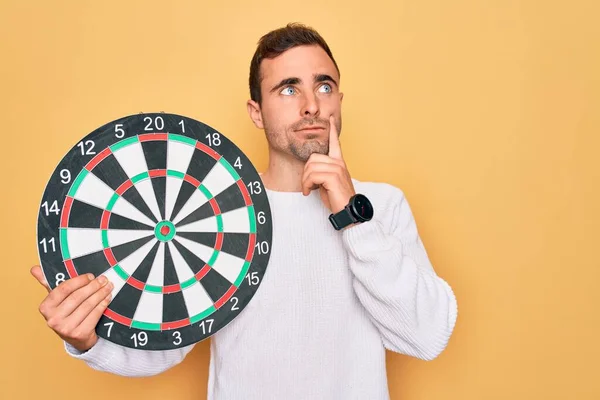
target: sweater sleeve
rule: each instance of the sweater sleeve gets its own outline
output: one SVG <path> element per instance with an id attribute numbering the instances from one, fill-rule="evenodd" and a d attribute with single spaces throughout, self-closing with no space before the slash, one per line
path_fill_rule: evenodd
<path id="1" fill-rule="evenodd" d="M 83 360 L 87 365 L 96 370 L 129 377 L 145 377 L 159 374 L 180 363 L 192 349 L 194 345 L 171 350 L 161 351 L 141 350 L 123 347 L 115 344 L 102 338 L 98 338 L 97 342 L 92 348 L 85 352 L 81 352 L 66 342 L 64 342 L 66 352 L 71 356 L 77 359 Z"/>
<path id="2" fill-rule="evenodd" d="M 375 214 L 373 220 L 349 228 L 343 231 L 343 242 L 349 254 L 349 264 L 354 276 L 354 289 L 358 298 L 379 331 L 384 345 L 389 350 L 425 360 L 433 360 L 445 349 L 452 333 L 457 319 L 457 301 L 450 285 L 435 273 L 419 236 L 413 214 L 407 201 L 400 189 L 395 188 L 392 200 L 375 209 Z"/>

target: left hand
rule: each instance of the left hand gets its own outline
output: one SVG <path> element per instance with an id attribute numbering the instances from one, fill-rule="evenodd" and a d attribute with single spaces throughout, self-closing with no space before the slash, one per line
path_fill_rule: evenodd
<path id="1" fill-rule="evenodd" d="M 334 117 L 330 116 L 329 120 L 330 124 L 329 137 L 329 151 L 328 155 L 313 153 L 306 163 L 302 177 L 302 189 L 304 195 L 308 195 L 313 188 L 319 187 L 320 195 L 323 202 L 332 213 L 336 213 L 342 210 L 348 203 L 350 199 L 355 193 L 355 189 L 349 172 L 343 159 L 340 143 Z"/>

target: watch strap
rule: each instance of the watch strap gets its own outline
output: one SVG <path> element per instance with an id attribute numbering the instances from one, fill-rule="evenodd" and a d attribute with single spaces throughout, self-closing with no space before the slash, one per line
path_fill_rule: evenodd
<path id="1" fill-rule="evenodd" d="M 329 215 L 329 219 L 336 230 L 340 230 L 343 228 L 356 222 L 351 213 L 347 207 L 337 213 Z"/>

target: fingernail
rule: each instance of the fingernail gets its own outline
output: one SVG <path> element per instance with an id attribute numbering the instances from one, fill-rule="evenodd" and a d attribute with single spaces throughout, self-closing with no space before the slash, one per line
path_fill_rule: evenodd
<path id="1" fill-rule="evenodd" d="M 94 279 L 94 275 L 90 273 L 88 274 L 87 275 L 90 281 Z"/>
<path id="2" fill-rule="evenodd" d="M 103 275 L 98 278 L 99 284 L 100 282 L 103 286 L 107 281 L 107 278 Z"/>

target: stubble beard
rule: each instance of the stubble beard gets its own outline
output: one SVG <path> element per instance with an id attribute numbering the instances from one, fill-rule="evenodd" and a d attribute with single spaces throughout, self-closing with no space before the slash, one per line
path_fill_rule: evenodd
<path id="1" fill-rule="evenodd" d="M 329 147 L 328 139 L 321 140 L 318 135 L 306 135 L 301 139 L 297 137 L 295 130 L 299 128 L 300 124 L 296 124 L 287 127 L 282 131 L 278 131 L 265 126 L 265 132 L 268 140 L 273 148 L 278 152 L 290 155 L 302 162 L 307 162 L 310 157 L 313 153 L 328 155 Z M 307 121 L 303 121 L 305 125 Z M 315 123 L 311 121 L 310 124 Z"/>

